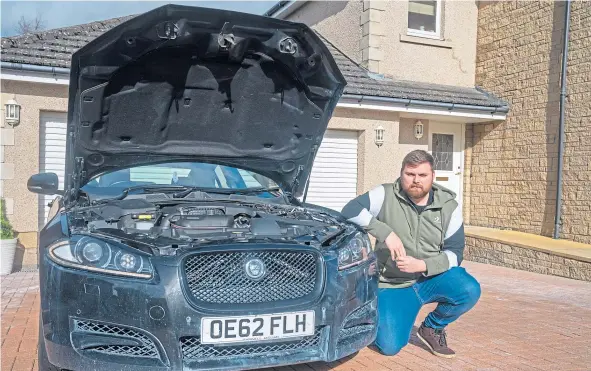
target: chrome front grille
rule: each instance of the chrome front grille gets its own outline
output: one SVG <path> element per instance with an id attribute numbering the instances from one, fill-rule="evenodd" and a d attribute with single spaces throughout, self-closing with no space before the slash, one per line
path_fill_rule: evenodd
<path id="1" fill-rule="evenodd" d="M 314 335 L 294 341 L 286 342 L 276 342 L 265 344 L 245 344 L 225 346 L 217 346 L 206 344 L 201 344 L 199 337 L 185 337 L 181 338 L 181 346 L 183 359 L 188 361 L 195 360 L 201 360 L 225 358 L 237 356 L 270 356 L 274 353 L 287 351 L 289 352 L 313 349 L 319 347 L 322 332 L 322 328 L 317 328 Z"/>
<path id="2" fill-rule="evenodd" d="M 210 252 L 193 254 L 185 260 L 184 271 L 188 288 L 195 301 L 206 303 L 221 304 L 250 304 L 265 303 L 295 299 L 307 296 L 314 291 L 319 275 L 317 262 L 318 258 L 316 254 L 306 251 L 290 251 L 263 250 L 255 251 Z M 266 274 L 261 280 L 254 280 L 248 277 L 245 270 L 245 263 L 252 258 L 261 260 L 266 268 Z"/>
<path id="3" fill-rule="evenodd" d="M 74 320 L 74 331 L 85 333 L 110 336 L 137 340 L 142 345 L 121 345 L 97 344 L 92 347 L 83 349 L 86 351 L 93 351 L 106 354 L 134 357 L 159 358 L 161 357 L 153 341 L 146 335 L 140 332 L 130 328 L 83 320 Z"/>

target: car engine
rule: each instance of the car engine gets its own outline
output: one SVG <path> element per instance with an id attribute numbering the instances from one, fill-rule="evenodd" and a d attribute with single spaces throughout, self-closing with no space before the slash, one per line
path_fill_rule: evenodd
<path id="1" fill-rule="evenodd" d="M 135 243 L 150 245 L 161 250 L 171 246 L 192 245 L 218 240 L 239 239 L 259 239 L 289 241 L 311 245 L 325 245 L 332 239 L 351 227 L 330 214 L 297 206 L 271 204 L 227 202 L 186 202 L 169 205 L 152 203 L 142 198 L 129 198 L 103 205 L 86 207 L 71 215 L 70 225 L 73 232 L 105 234 L 109 236 Z"/>

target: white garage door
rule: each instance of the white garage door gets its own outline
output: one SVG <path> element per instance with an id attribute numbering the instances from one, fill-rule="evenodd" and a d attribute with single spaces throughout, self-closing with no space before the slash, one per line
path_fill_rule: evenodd
<path id="1" fill-rule="evenodd" d="M 313 166 L 306 202 L 341 211 L 345 204 L 357 195 L 357 156 L 358 136 L 356 131 L 350 131 L 328 130 L 321 145 Z"/>
<path id="2" fill-rule="evenodd" d="M 40 172 L 52 172 L 57 174 L 59 179 L 59 189 L 63 190 L 64 184 L 65 162 L 67 127 L 67 113 L 46 112 L 41 113 L 40 132 Z M 53 200 L 56 196 L 39 195 L 39 222 L 40 230 L 44 224 L 45 226 L 47 214 L 49 210 L 47 204 Z"/>

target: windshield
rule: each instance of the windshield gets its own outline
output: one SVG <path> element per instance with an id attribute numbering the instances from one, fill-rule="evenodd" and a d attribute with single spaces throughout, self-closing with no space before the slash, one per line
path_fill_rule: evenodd
<path id="1" fill-rule="evenodd" d="M 277 184 L 270 179 L 254 172 L 227 166 L 197 162 L 183 162 L 181 163 L 168 163 L 144 166 L 139 166 L 110 172 L 94 178 L 81 189 L 88 193 L 116 193 L 126 188 L 145 185 L 164 186 L 180 186 L 204 188 L 216 188 L 230 190 L 234 189 L 239 190 L 258 188 L 276 188 Z"/>

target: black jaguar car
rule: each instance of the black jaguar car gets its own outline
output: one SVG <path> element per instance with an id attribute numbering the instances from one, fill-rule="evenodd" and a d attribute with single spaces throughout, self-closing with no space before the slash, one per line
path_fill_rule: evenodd
<path id="1" fill-rule="evenodd" d="M 375 340 L 377 275 L 375 256 L 366 234 L 335 211 L 305 203 L 305 190 L 315 155 L 346 82 L 328 50 L 315 33 L 305 25 L 236 12 L 170 5 L 139 15 L 100 36 L 72 55 L 65 181 L 62 191 L 56 174 L 43 173 L 32 176 L 27 184 L 31 192 L 56 195 L 50 216 L 39 237 L 39 271 L 41 287 L 39 370 L 241 370 L 317 361 L 331 361 L 352 354 Z"/>

